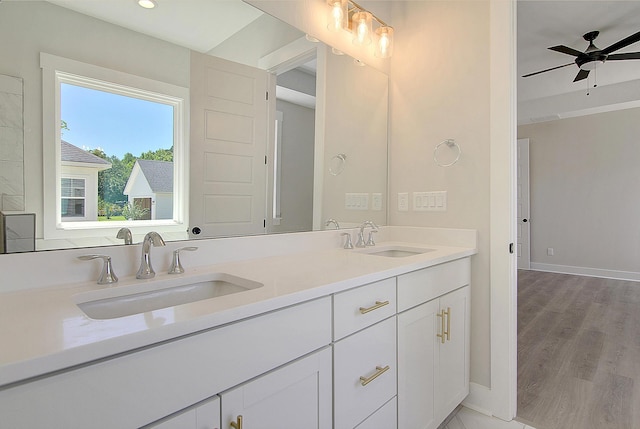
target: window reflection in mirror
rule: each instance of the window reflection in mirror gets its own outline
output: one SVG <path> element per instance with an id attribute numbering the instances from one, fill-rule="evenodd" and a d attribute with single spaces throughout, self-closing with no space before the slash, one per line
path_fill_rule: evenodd
<path id="1" fill-rule="evenodd" d="M 134 89 L 118 86 L 117 93 L 62 82 L 60 90 L 61 132 L 61 216 L 63 224 L 69 221 L 102 222 L 173 219 L 173 162 L 174 112 L 173 106 L 130 95 Z M 107 82 L 91 82 L 97 86 L 108 87 Z M 95 185 L 87 188 L 87 182 Z"/>

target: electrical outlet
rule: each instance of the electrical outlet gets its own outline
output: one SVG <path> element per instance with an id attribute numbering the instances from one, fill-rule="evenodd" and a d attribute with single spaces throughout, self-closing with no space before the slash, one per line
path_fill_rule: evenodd
<path id="1" fill-rule="evenodd" d="M 403 211 L 405 212 L 409 210 L 409 194 L 405 192 L 406 193 L 398 193 L 398 211 Z"/>
<path id="2" fill-rule="evenodd" d="M 550 247 L 548 248 L 547 249 L 547 255 L 550 256 L 554 256 L 554 248 Z"/>

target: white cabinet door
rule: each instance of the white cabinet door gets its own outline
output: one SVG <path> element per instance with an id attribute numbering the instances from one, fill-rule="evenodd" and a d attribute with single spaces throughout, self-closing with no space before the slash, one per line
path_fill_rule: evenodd
<path id="1" fill-rule="evenodd" d="M 469 393 L 469 353 L 470 335 L 469 309 L 470 287 L 466 286 L 398 315 L 398 428 L 403 429 L 435 429 Z"/>
<path id="2" fill-rule="evenodd" d="M 151 425 L 144 427 L 150 429 L 220 429 L 220 399 L 218 395 L 190 409 Z"/>
<path id="3" fill-rule="evenodd" d="M 424 429 L 437 427 L 439 423 L 435 421 L 434 396 L 435 373 L 438 344 L 436 335 L 439 329 L 440 324 L 436 315 L 439 311 L 439 301 L 435 299 L 398 315 L 398 429 Z"/>
<path id="4" fill-rule="evenodd" d="M 239 416 L 242 421 L 242 429 L 331 429 L 332 420 L 331 349 L 326 348 L 231 390 L 221 394 L 222 408 L 222 427 L 226 429 L 231 427 L 231 422 L 236 422 L 237 427 Z"/>
<path id="5" fill-rule="evenodd" d="M 470 301 L 470 288 L 468 286 L 450 293 L 440 298 L 440 310 L 445 312 L 445 326 L 447 334 L 444 343 L 439 342 L 439 351 L 438 368 L 436 372 L 436 408 L 439 412 L 439 416 L 442 420 L 459 405 L 469 392 L 469 338 L 470 320 L 469 315 Z"/>

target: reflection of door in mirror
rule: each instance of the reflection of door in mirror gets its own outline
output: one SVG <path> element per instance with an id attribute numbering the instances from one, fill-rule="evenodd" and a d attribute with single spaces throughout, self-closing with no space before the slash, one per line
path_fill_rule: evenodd
<path id="1" fill-rule="evenodd" d="M 274 83 L 270 74 L 262 70 L 214 57 L 193 52 L 191 56 L 191 172 L 190 223 L 189 232 L 191 236 L 204 237 L 234 236 L 265 233 L 266 224 L 266 159 L 269 130 L 268 116 L 269 108 L 268 92 L 274 93 Z"/>

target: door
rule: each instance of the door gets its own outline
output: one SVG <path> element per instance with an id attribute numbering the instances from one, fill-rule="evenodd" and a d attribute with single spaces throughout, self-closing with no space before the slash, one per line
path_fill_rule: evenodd
<path id="1" fill-rule="evenodd" d="M 255 429 L 332 429 L 332 419 L 331 348 L 326 348 L 222 394 L 221 398 L 222 410 L 222 428 L 230 428 L 233 421 L 236 427 Z"/>
<path id="2" fill-rule="evenodd" d="M 517 269 L 530 269 L 530 234 L 529 179 L 529 139 L 519 139 L 517 142 L 517 215 L 518 219 L 517 226 Z"/>
<path id="3" fill-rule="evenodd" d="M 437 351 L 436 335 L 439 331 L 439 326 L 436 320 L 440 301 L 436 299 L 404 312 L 397 315 L 398 334 L 398 429 L 430 429 L 435 428 L 440 424 L 436 420 L 434 405 L 435 363 L 435 358 Z"/>
<path id="4" fill-rule="evenodd" d="M 437 331 L 445 333 L 444 340 L 438 336 L 437 341 L 439 348 L 439 353 L 437 358 L 435 404 L 437 421 L 443 421 L 462 401 L 469 394 L 469 364 L 470 352 L 469 348 L 470 328 L 469 320 L 470 302 L 470 287 L 466 286 L 455 291 L 448 293 L 440 298 L 440 312 L 442 316 L 437 318 L 441 326 Z"/>
<path id="5" fill-rule="evenodd" d="M 189 237 L 210 237 L 247 235 L 264 233 L 266 214 L 266 159 L 268 138 L 268 92 L 273 80 L 269 74 L 262 70 L 207 55 L 191 52 L 191 89 L 190 190 Z"/>

